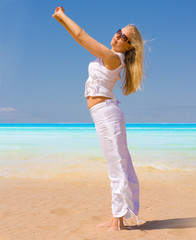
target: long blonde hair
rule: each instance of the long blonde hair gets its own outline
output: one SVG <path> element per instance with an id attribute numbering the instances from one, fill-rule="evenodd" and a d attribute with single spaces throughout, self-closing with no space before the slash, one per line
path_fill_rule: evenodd
<path id="1" fill-rule="evenodd" d="M 143 78 L 143 73 L 144 49 L 143 40 L 139 30 L 134 26 L 134 25 L 130 24 L 126 26 L 130 28 L 132 34 L 131 41 L 132 45 L 134 48 L 125 52 L 125 65 L 121 81 L 121 90 L 124 95 L 128 95 L 137 91 L 138 87 L 142 91 L 141 86 Z"/>

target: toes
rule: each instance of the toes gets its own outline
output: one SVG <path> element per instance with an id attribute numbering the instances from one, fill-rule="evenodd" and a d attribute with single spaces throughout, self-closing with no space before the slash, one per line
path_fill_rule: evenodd
<path id="1" fill-rule="evenodd" d="M 108 223 L 103 223 L 101 224 L 96 225 L 96 228 L 105 227 L 110 227 L 112 225 Z"/>

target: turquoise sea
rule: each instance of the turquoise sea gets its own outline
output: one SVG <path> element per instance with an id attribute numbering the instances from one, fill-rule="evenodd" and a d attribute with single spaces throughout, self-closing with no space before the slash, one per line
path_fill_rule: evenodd
<path id="1" fill-rule="evenodd" d="M 101 149 L 99 145 L 94 124 L 82 123 L 70 123 L 68 124 L 0 124 L 0 176 L 10 178 L 52 178 L 70 172 L 91 170 L 97 170 L 106 166 Z M 130 124 L 126 124 L 128 147 L 135 167 L 146 167 L 169 171 L 196 171 L 196 123 L 135 123 Z"/>

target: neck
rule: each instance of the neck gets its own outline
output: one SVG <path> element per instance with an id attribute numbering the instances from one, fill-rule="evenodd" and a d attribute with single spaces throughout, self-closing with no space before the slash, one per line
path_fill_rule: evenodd
<path id="1" fill-rule="evenodd" d="M 111 51 L 114 52 L 124 53 L 125 52 L 115 51 L 113 48 L 112 46 Z"/>

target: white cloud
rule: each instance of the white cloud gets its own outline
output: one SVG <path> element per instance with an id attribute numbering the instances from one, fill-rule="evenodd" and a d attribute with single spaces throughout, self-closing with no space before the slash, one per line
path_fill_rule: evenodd
<path id="1" fill-rule="evenodd" d="M 5 108 L 0 108 L 0 112 L 12 112 L 16 111 L 16 109 L 12 107 L 3 107 Z"/>

